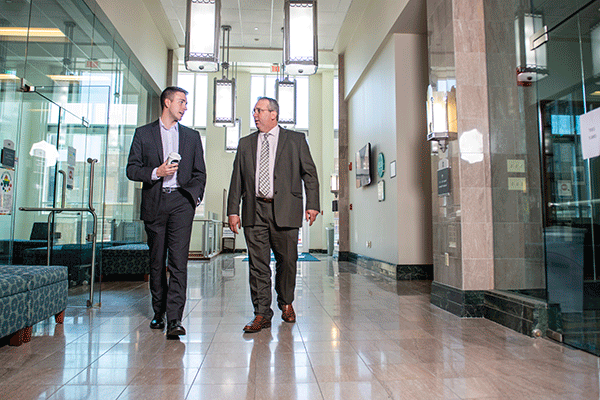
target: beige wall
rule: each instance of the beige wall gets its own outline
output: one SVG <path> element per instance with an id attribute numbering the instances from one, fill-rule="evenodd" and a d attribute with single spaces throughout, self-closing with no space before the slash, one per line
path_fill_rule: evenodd
<path id="1" fill-rule="evenodd" d="M 371 162 L 376 166 L 376 156 L 381 151 L 388 160 L 395 157 L 396 149 L 396 97 L 394 69 L 395 50 L 393 41 L 388 41 L 383 47 L 377 58 L 371 63 L 371 67 L 365 71 L 361 80 L 356 86 L 348 100 L 348 132 L 349 140 L 348 147 L 349 161 L 353 166 L 349 176 L 349 201 L 352 206 L 349 219 L 350 231 L 350 251 L 392 263 L 398 263 L 397 245 L 398 241 L 398 214 L 396 189 L 397 179 L 389 179 L 389 171 L 384 178 L 386 189 L 386 199 L 382 202 L 378 202 L 377 180 L 376 175 L 373 171 L 371 185 L 357 188 L 355 184 L 356 170 L 355 153 L 368 143 L 371 143 Z M 366 246 L 370 240 L 371 247 Z"/>
<path id="2" fill-rule="evenodd" d="M 166 87 L 167 71 L 168 47 L 173 48 L 174 43 L 168 43 L 163 34 L 164 28 L 156 24 L 156 13 L 151 13 L 144 0 L 115 1 L 111 0 L 96 0 L 98 5 L 114 26 L 117 31 L 121 35 L 157 86 L 162 90 Z"/>
<path id="3" fill-rule="evenodd" d="M 387 40 L 355 86 L 348 100 L 349 118 L 349 161 L 354 164 L 348 181 L 352 210 L 350 214 L 350 251 L 394 264 L 431 264 L 431 211 L 428 145 L 425 139 L 425 91 L 427 80 L 427 48 L 425 35 L 395 34 Z M 371 156 L 374 169 L 370 186 L 355 188 L 355 153 L 369 141 L 372 147 Z M 376 158 L 379 153 L 383 153 L 385 160 L 385 175 L 380 179 L 376 173 Z M 378 183 L 382 179 L 385 185 L 385 201 L 378 201 Z M 396 177 L 390 178 L 390 164 L 396 160 Z"/>
<path id="4" fill-rule="evenodd" d="M 383 44 L 398 18 L 407 5 L 408 0 L 379 0 L 375 2 L 370 0 L 354 0 L 351 5 L 337 41 L 335 50 L 344 54 L 346 67 L 345 74 L 346 83 L 344 96 L 348 96 L 353 90 L 359 79 Z"/>
<path id="5" fill-rule="evenodd" d="M 429 145 L 426 140 L 426 90 L 428 78 L 427 61 L 427 42 L 426 35 L 395 34 L 396 108 L 396 166 L 397 174 L 396 181 L 399 235 L 398 240 L 398 264 L 408 265 L 415 264 L 432 264 L 431 179 L 431 172 L 429 166 Z"/>

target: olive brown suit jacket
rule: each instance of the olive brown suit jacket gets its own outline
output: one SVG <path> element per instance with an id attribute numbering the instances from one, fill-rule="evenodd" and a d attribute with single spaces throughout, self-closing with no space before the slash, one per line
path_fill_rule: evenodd
<path id="1" fill-rule="evenodd" d="M 319 185 L 316 167 L 311 157 L 305 134 L 298 132 L 280 128 L 273 175 L 273 200 L 275 224 L 282 228 L 301 228 L 304 213 L 302 187 L 303 181 L 306 195 L 306 209 L 320 211 L 319 192 Z M 256 187 L 255 178 L 257 158 L 257 146 L 259 133 L 258 131 L 240 139 L 234 162 L 227 203 L 227 215 L 241 215 L 241 222 L 243 227 L 254 225 L 256 213 Z"/>

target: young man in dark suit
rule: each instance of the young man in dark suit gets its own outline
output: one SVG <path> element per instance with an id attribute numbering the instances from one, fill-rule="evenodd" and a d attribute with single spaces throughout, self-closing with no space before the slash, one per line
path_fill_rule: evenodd
<path id="1" fill-rule="evenodd" d="M 192 224 L 196 207 L 203 198 L 206 179 L 205 165 L 199 132 L 179 124 L 187 108 L 187 91 L 177 87 L 168 87 L 161 94 L 162 116 L 156 121 L 136 129 L 130 151 L 127 167 L 127 176 L 130 180 L 142 182 L 141 218 L 144 222 L 150 250 L 150 287 L 154 316 L 150 324 L 151 329 L 165 329 L 165 312 L 168 323 L 167 328 L 167 337 L 175 337 L 186 333 L 181 321 L 186 300 L 187 280 L 187 265 Z M 169 276 L 168 280 L 166 266 L 167 257 Z"/>
<path id="2" fill-rule="evenodd" d="M 296 316 L 292 306 L 295 288 L 298 234 L 303 218 L 303 203 L 302 186 L 304 182 L 306 197 L 305 217 L 311 226 L 319 212 L 319 186 L 317 172 L 304 134 L 279 127 L 278 122 L 279 107 L 276 100 L 264 97 L 258 100 L 252 114 L 258 131 L 240 139 L 234 163 L 229 191 L 227 209 L 229 227 L 236 233 L 243 225 L 249 256 L 249 282 L 255 317 L 242 329 L 246 332 L 256 332 L 271 326 L 272 310 L 270 254 L 272 248 L 276 261 L 275 287 L 278 306 L 282 311 L 282 319 L 287 322 L 296 322 Z M 240 200 L 242 203 L 240 220 Z"/>

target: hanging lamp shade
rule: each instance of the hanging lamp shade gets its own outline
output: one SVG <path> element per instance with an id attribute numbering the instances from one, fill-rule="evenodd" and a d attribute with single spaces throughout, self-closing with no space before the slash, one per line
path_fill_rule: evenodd
<path id="1" fill-rule="evenodd" d="M 224 77 L 221 79 L 214 78 L 214 106 L 213 113 L 214 115 L 213 124 L 218 127 L 231 127 L 235 125 L 235 103 L 236 93 L 235 80 L 234 78 L 230 79 Z"/>
<path id="2" fill-rule="evenodd" d="M 185 58 L 185 63 L 186 69 L 196 72 L 213 72 L 218 71 L 219 67 L 218 55 L 219 51 L 220 16 L 221 0 L 187 0 L 187 12 Z"/>
<path id="3" fill-rule="evenodd" d="M 286 73 L 292 75 L 307 75 L 316 74 L 318 63 L 317 32 L 317 2 L 313 0 L 286 0 L 284 4 L 284 34 L 285 38 L 284 55 L 284 63 Z"/>
<path id="4" fill-rule="evenodd" d="M 276 80 L 276 98 L 279 104 L 279 123 L 285 125 L 296 125 L 296 80 L 290 80 L 286 78 L 283 80 Z"/>

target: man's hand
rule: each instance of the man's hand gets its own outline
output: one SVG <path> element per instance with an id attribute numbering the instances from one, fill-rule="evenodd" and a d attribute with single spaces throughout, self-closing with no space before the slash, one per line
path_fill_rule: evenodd
<path id="1" fill-rule="evenodd" d="M 306 210 L 306 220 L 309 221 L 309 226 L 311 226 L 315 220 L 319 212 L 315 210 Z"/>
<path id="2" fill-rule="evenodd" d="M 241 221 L 239 216 L 237 215 L 230 215 L 229 217 L 228 215 L 228 220 L 229 228 L 236 234 L 238 234 L 238 230 L 241 226 Z"/>
<path id="3" fill-rule="evenodd" d="M 162 165 L 158 167 L 156 173 L 158 177 L 162 177 L 174 175 L 173 174 L 177 171 L 178 167 L 178 163 L 167 164 L 166 160 Z"/>

